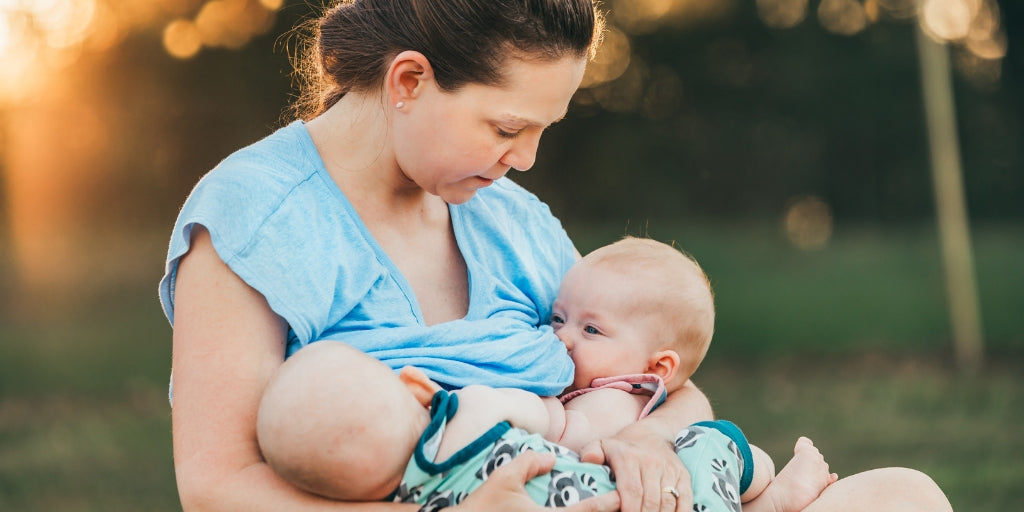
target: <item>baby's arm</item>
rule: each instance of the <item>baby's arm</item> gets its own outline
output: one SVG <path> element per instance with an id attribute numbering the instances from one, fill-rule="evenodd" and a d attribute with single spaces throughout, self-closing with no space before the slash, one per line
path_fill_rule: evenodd
<path id="1" fill-rule="evenodd" d="M 512 426 L 532 433 L 543 434 L 547 433 L 552 422 L 546 403 L 537 395 L 523 390 L 510 388 L 493 388 L 485 386 L 471 385 L 456 391 L 459 402 L 459 411 L 447 425 L 437 456 L 439 460 L 444 460 L 485 433 L 496 424 L 502 421 L 508 421 Z M 564 412 L 555 417 L 555 421 L 564 421 Z"/>
<path id="2" fill-rule="evenodd" d="M 650 397 L 613 389 L 598 389 L 572 399 L 564 407 L 556 397 L 542 398 L 532 393 L 518 389 L 469 386 L 456 392 L 459 399 L 459 412 L 448 425 L 438 453 L 439 460 L 443 460 L 483 434 L 498 422 L 507 421 L 514 427 L 542 435 L 548 440 L 576 451 L 592 441 L 612 436 L 626 426 L 636 421 Z"/>
<path id="3" fill-rule="evenodd" d="M 774 478 L 775 474 L 775 469 L 774 462 L 768 454 L 756 446 L 751 443 L 750 447 L 752 454 L 754 468 L 751 482 L 746 490 L 741 496 L 741 503 L 747 503 L 760 495 L 768 486 Z"/>

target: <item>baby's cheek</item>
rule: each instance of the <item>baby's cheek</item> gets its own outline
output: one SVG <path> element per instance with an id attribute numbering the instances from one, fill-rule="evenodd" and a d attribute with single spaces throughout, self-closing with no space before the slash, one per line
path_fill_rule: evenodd
<path id="1" fill-rule="evenodd" d="M 574 376 L 574 387 L 578 389 L 589 387 L 594 378 L 598 377 L 593 375 L 590 369 L 585 366 L 577 365 Z"/>

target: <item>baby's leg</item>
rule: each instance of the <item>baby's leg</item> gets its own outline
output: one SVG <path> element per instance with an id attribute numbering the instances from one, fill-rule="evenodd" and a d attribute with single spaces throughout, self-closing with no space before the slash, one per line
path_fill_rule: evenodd
<path id="1" fill-rule="evenodd" d="M 753 462 L 753 472 L 751 480 L 747 488 L 740 497 L 742 503 L 747 503 L 758 497 L 769 485 L 774 478 L 776 473 L 774 463 L 769 455 L 755 445 L 749 445 Z"/>
<path id="2" fill-rule="evenodd" d="M 748 512 L 797 512 L 802 510 L 817 498 L 826 487 L 838 479 L 837 475 L 829 472 L 828 465 L 819 451 L 807 437 L 801 437 L 795 445 L 793 457 L 757 498 L 743 505 L 743 509 Z"/>

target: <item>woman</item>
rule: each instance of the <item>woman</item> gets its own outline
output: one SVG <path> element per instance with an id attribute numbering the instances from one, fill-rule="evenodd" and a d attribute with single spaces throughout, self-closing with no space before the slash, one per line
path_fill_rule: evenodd
<path id="1" fill-rule="evenodd" d="M 411 510 L 407 504 L 343 504 L 302 493 L 275 476 L 260 457 L 255 428 L 257 405 L 270 375 L 288 355 L 307 343 L 328 339 L 349 342 L 394 367 L 412 363 L 451 388 L 474 382 L 554 394 L 571 382 L 572 366 L 564 350 L 546 323 L 559 279 L 577 255 L 559 223 L 535 197 L 503 177 L 511 169 L 524 171 L 532 167 L 541 133 L 564 115 L 602 27 L 591 0 L 362 0 L 337 6 L 321 17 L 311 63 L 316 74 L 303 102 L 313 107 L 305 122 L 295 122 L 225 160 L 198 184 L 183 208 L 173 234 L 160 296 L 173 327 L 173 444 L 178 489 L 185 510 Z M 690 511 L 689 476 L 670 447 L 670 439 L 684 426 L 712 415 L 706 399 L 690 382 L 652 416 L 583 451 L 587 460 L 608 463 L 617 474 L 619 493 L 579 503 L 574 510 L 626 510 Z M 838 482 L 819 499 L 822 510 L 842 510 L 916 492 L 925 508 L 943 496 L 927 477 L 908 470 L 883 470 Z M 521 483 L 549 467 L 552 461 L 529 453 L 498 471 L 459 510 L 533 510 Z"/>

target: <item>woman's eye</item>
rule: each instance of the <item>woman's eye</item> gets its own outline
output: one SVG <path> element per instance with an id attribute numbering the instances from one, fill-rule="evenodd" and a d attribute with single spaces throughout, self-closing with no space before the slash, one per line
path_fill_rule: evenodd
<path id="1" fill-rule="evenodd" d="M 508 139 L 513 139 L 517 137 L 521 134 L 521 131 L 507 131 L 500 128 L 496 128 L 497 132 L 500 137 Z"/>
<path id="2" fill-rule="evenodd" d="M 592 334 L 596 335 L 600 334 L 600 332 L 596 327 L 592 326 L 588 326 L 584 329 L 587 334 Z"/>

